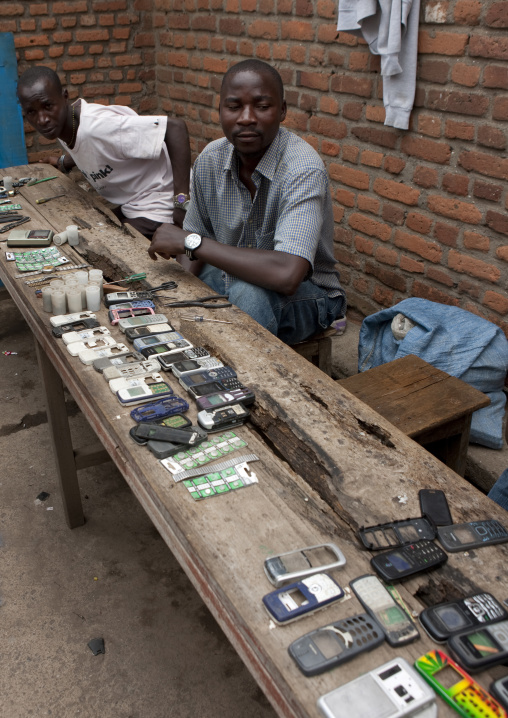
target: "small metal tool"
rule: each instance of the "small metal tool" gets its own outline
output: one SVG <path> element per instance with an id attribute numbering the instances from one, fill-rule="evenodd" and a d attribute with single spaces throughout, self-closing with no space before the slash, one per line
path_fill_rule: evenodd
<path id="1" fill-rule="evenodd" d="M 58 176 L 54 175 L 56 176 L 52 176 L 40 179 L 31 179 L 27 184 L 27 186 L 33 186 L 40 183 L 52 180 L 58 178 Z"/>
<path id="2" fill-rule="evenodd" d="M 9 224 L 7 224 L 1 228 L 0 229 L 0 234 L 3 233 L 7 232 L 26 222 L 30 221 L 32 219 L 31 218 L 27 216 L 15 221 L 14 221 Z M 1 241 L 8 241 L 6 240 L 0 240 Z"/>
<path id="3" fill-rule="evenodd" d="M 57 195 L 46 198 L 44 198 L 36 199 L 36 204 L 43 204 L 51 200 L 65 196 L 66 193 L 62 193 Z"/>
<path id="4" fill-rule="evenodd" d="M 194 316 L 181 316 L 180 319 L 186 321 L 201 322 L 208 321 L 206 322 L 223 323 L 231 324 L 234 322 L 223 320 L 219 320 L 208 318 L 201 316 L 198 315 Z"/>

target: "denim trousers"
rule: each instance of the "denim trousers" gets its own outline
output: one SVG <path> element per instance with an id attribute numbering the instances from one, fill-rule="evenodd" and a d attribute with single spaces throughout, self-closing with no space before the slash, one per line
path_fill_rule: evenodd
<path id="1" fill-rule="evenodd" d="M 222 270 L 205 264 L 198 277 L 218 294 L 227 295 L 230 302 L 244 311 L 270 332 L 289 345 L 304 341 L 312 335 L 329 327 L 334 320 L 345 313 L 345 300 L 343 296 L 330 298 L 325 290 L 309 281 L 302 282 L 295 294 L 288 296 L 234 278 L 227 291 Z"/>
<path id="2" fill-rule="evenodd" d="M 501 475 L 489 492 L 487 496 L 497 503 L 506 510 L 508 510 L 508 469 L 506 469 Z"/>

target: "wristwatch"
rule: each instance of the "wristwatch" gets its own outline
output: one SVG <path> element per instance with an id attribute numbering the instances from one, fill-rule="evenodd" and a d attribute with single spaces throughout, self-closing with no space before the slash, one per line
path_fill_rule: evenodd
<path id="1" fill-rule="evenodd" d="M 190 203 L 190 196 L 184 193 L 180 193 L 172 197 L 174 204 L 174 208 L 178 207 L 183 209 L 185 211 L 187 210 Z"/>
<path id="2" fill-rule="evenodd" d="M 185 252 L 188 258 L 192 261 L 197 259 L 192 253 L 200 247 L 202 242 L 202 237 L 196 233 L 192 233 L 187 235 L 184 241 Z"/>

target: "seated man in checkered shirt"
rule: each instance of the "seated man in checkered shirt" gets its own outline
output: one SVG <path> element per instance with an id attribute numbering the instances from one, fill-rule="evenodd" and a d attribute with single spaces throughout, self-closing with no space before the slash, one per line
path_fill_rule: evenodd
<path id="1" fill-rule="evenodd" d="M 226 294 L 233 303 L 286 343 L 297 343 L 328 327 L 337 318 L 345 314 L 345 295 L 341 287 L 333 253 L 333 216 L 327 172 L 320 157 L 304 140 L 279 125 L 287 115 L 281 77 L 273 67 L 259 60 L 247 60 L 235 65 L 225 74 L 220 92 L 220 119 L 225 138 L 210 143 L 196 160 L 193 171 L 190 203 L 182 229 L 169 225 L 160 228 L 148 251 L 152 259 L 176 257 L 182 265 L 201 279 L 219 294 Z"/>

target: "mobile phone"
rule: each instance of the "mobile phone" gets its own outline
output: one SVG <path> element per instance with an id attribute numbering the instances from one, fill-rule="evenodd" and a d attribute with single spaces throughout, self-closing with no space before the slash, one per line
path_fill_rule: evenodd
<path id="1" fill-rule="evenodd" d="M 152 296 L 151 292 L 145 291 L 136 292 L 134 291 L 125 291 L 123 292 L 119 292 L 109 293 L 104 296 L 104 305 L 108 308 L 115 304 L 126 303 L 135 301 L 152 300 Z"/>
<path id="2" fill-rule="evenodd" d="M 87 340 L 106 335 L 110 335 L 110 331 L 105 325 L 79 331 L 72 331 L 64 333 L 61 337 L 65 346 L 76 342 L 83 342 Z"/>
<path id="3" fill-rule="evenodd" d="M 154 302 L 147 300 L 140 302 L 128 302 L 111 305 L 108 312 L 108 318 L 112 325 L 116 324 L 120 318 L 125 318 L 131 316 L 142 316 L 150 314 L 154 312 L 155 308 Z M 147 310 L 153 310 L 151 312 Z"/>
<path id="4" fill-rule="evenodd" d="M 422 514 L 437 526 L 444 526 L 452 524 L 453 522 L 447 500 L 444 491 L 432 489 L 420 489 L 419 494 L 420 507 Z"/>
<path id="5" fill-rule="evenodd" d="M 508 710 L 508 677 L 504 677 L 498 679 L 491 683 L 490 687 L 490 691 L 493 697 L 502 705 L 505 710 Z"/>
<path id="6" fill-rule="evenodd" d="M 173 331 L 172 326 L 168 323 L 158 324 L 150 325 L 143 327 L 134 328 L 126 329 L 125 334 L 127 339 L 132 343 L 134 339 L 145 336 L 149 336 L 153 334 Z"/>
<path id="7" fill-rule="evenodd" d="M 61 315 L 57 315 L 50 317 L 50 322 L 53 327 L 59 327 L 63 325 L 85 320 L 88 319 L 96 319 L 96 315 L 90 311 L 84 311 L 84 312 Z"/>
<path id="8" fill-rule="evenodd" d="M 321 609 L 333 602 L 343 598 L 344 592 L 334 579 L 323 573 L 319 573 L 276 590 L 264 596 L 262 600 L 265 607 L 272 619 L 280 625 L 285 625 L 289 622 Z"/>
<path id="9" fill-rule="evenodd" d="M 452 653 L 465 668 L 473 673 L 484 669 L 488 669 L 501 663 L 505 663 L 508 659 L 508 620 L 493 623 L 478 627 L 471 628 L 453 636 L 448 641 L 448 646 Z"/>
<path id="10" fill-rule="evenodd" d="M 164 314 L 151 314 L 147 316 L 128 317 L 130 318 L 120 319 L 117 325 L 123 333 L 129 328 L 134 328 L 143 327 L 155 324 L 165 323 L 169 322 L 167 318 Z"/>
<path id="11" fill-rule="evenodd" d="M 226 377 L 210 381 L 206 383 L 188 386 L 187 389 L 188 393 L 195 398 L 217 393 L 221 391 L 246 390 L 246 389 L 236 377 Z"/>
<path id="12" fill-rule="evenodd" d="M 427 718 L 433 718 L 438 715 L 435 703 L 435 695 L 404 658 L 398 657 L 319 698 L 317 704 L 325 718 L 404 718 L 423 715 Z"/>
<path id="13" fill-rule="evenodd" d="M 175 414 L 162 419 L 154 420 L 152 424 L 158 424 L 162 426 L 167 426 L 179 429 L 184 429 L 192 426 L 191 420 L 181 414 Z M 132 439 L 139 445 L 147 445 L 148 439 L 137 436 L 135 432 L 138 425 L 137 423 L 135 426 L 131 427 L 129 433 Z"/>
<path id="14" fill-rule="evenodd" d="M 437 648 L 429 652 L 416 660 L 415 667 L 418 671 L 440 697 L 460 715 L 466 718 L 472 718 L 476 716 L 506 718 L 507 714 L 492 696 L 486 691 L 465 671 L 451 658 Z"/>
<path id="15" fill-rule="evenodd" d="M 349 661 L 361 653 L 372 650 L 384 642 L 385 638 L 384 632 L 372 617 L 364 613 L 340 620 L 308 633 L 292 642 L 288 648 L 288 652 L 304 675 L 309 676 L 317 675 Z"/>
<path id="16" fill-rule="evenodd" d="M 161 400 L 147 404 L 143 406 L 133 409 L 130 413 L 131 417 L 137 422 L 153 422 L 179 413 L 186 412 L 189 408 L 189 404 L 182 398 L 175 396 L 171 396 Z"/>
<path id="17" fill-rule="evenodd" d="M 75 331 L 77 332 L 79 331 L 91 329 L 100 326 L 100 323 L 96 319 L 89 318 L 75 321 L 52 328 L 52 333 L 55 337 L 60 338 L 65 334 Z"/>
<path id="18" fill-rule="evenodd" d="M 92 348 L 81 351 L 78 355 L 81 362 L 87 365 L 91 365 L 95 360 L 102 358 L 115 358 L 120 355 L 129 353 L 129 348 L 123 344 L 114 344 L 109 346 Z"/>
<path id="19" fill-rule="evenodd" d="M 404 520 L 399 520 L 369 527 L 364 527 L 360 528 L 358 534 L 361 541 L 366 548 L 373 551 L 397 547 L 423 539 L 428 540 L 433 540 L 436 536 L 436 531 L 433 525 L 425 518 L 412 518 Z"/>
<path id="20" fill-rule="evenodd" d="M 152 400 L 157 397 L 161 398 L 173 395 L 173 391 L 169 385 L 163 381 L 157 381 L 149 378 L 139 380 L 139 385 L 128 387 L 117 391 L 117 396 L 120 402 L 125 405 L 147 402 Z"/>
<path id="21" fill-rule="evenodd" d="M 183 349 L 192 347 L 191 343 L 187 340 L 182 338 L 178 339 L 173 339 L 173 340 L 147 347 L 139 351 L 147 358 L 154 356 L 161 357 L 172 353 L 179 352 Z M 163 366 L 162 361 L 161 364 Z"/>
<path id="22" fill-rule="evenodd" d="M 375 575 L 364 575 L 351 581 L 350 586 L 364 608 L 379 624 L 384 632 L 388 643 L 394 647 L 402 646 L 419 638 L 418 630 L 408 615 L 396 602 L 390 593 Z"/>
<path id="23" fill-rule="evenodd" d="M 207 384 L 211 382 L 220 382 L 224 388 L 225 388 L 223 379 L 237 378 L 236 372 L 229 365 L 207 370 L 201 370 L 183 375 L 178 378 L 180 385 L 188 391 L 193 387 L 200 385 Z"/>
<path id="24" fill-rule="evenodd" d="M 173 363 L 171 367 L 172 372 L 176 378 L 186 374 L 201 370 L 208 370 L 224 366 L 223 363 L 214 357 L 206 357 L 208 358 L 189 359 Z"/>
<path id="25" fill-rule="evenodd" d="M 463 523 L 450 526 L 442 527 L 438 529 L 438 539 L 445 549 L 451 553 L 491 545 L 508 542 L 508 532 L 502 524 L 496 520 L 491 520 L 486 520 Z"/>
<path id="26" fill-rule="evenodd" d="M 50 246 L 54 233 L 52 230 L 15 230 L 10 231 L 7 241 L 7 247 L 25 246 L 30 247 Z"/>
<path id="27" fill-rule="evenodd" d="M 342 567 L 346 562 L 345 556 L 339 548 L 333 543 L 327 543 L 307 547 L 287 552 L 264 559 L 264 571 L 268 579 L 275 587 L 279 588 L 285 583 L 297 581 L 309 576 Z"/>
<path id="28" fill-rule="evenodd" d="M 134 363 L 138 363 L 144 360 L 144 358 L 141 354 L 127 350 L 127 351 L 112 357 L 99 357 L 92 362 L 93 368 L 101 374 L 106 368 L 115 366 L 118 367 Z"/>
<path id="29" fill-rule="evenodd" d="M 164 370 L 171 371 L 173 364 L 178 361 L 182 361 L 186 359 L 196 359 L 202 357 L 208 357 L 209 355 L 208 351 L 202 347 L 194 347 L 181 351 L 174 352 L 160 357 L 159 360 Z"/>
<path id="30" fill-rule="evenodd" d="M 391 583 L 398 582 L 419 573 L 428 571 L 443 565 L 448 559 L 447 554 L 436 544 L 431 541 L 422 540 L 374 556 L 370 562 L 373 568 L 384 581 Z"/>
<path id="31" fill-rule="evenodd" d="M 144 374 L 136 376 L 119 377 L 108 382 L 110 390 L 116 395 L 118 391 L 134 387 L 143 385 L 148 379 L 152 379 L 156 382 L 162 382 L 163 378 L 160 374 L 158 369 L 154 372 L 145 372 Z"/>
<path id="32" fill-rule="evenodd" d="M 243 424 L 251 414 L 242 404 L 238 403 L 223 408 L 210 411 L 199 411 L 197 418 L 198 424 L 210 433 L 224 430 L 238 426 Z"/>
<path id="33" fill-rule="evenodd" d="M 192 344 L 186 340 L 179 332 L 174 331 L 170 332 L 166 332 L 138 338 L 133 341 L 133 345 L 135 350 L 140 352 L 144 349 L 159 345 L 175 343 L 175 345 L 178 341 L 178 348 L 188 348 L 192 347 Z M 186 345 L 181 345 L 182 340 Z"/>
<path id="34" fill-rule="evenodd" d="M 241 403 L 248 406 L 254 402 L 255 396 L 253 392 L 246 386 L 241 389 L 230 391 L 219 391 L 218 393 L 207 396 L 200 396 L 196 401 L 198 409 L 208 411 L 240 402 Z"/>
<path id="35" fill-rule="evenodd" d="M 489 593 L 482 593 L 429 607 L 423 610 L 419 617 L 420 622 L 425 630 L 432 639 L 439 643 L 443 643 L 455 634 L 467 629 L 502 620 L 508 619 L 508 614 L 504 607 Z"/>
<path id="36" fill-rule="evenodd" d="M 105 379 L 109 382 L 115 379 L 122 378 L 130 378 L 146 376 L 154 372 L 160 372 L 160 365 L 156 359 L 148 360 L 123 364 L 115 366 L 106 367 L 102 373 Z"/>
<path id="37" fill-rule="evenodd" d="M 117 345 L 115 338 L 108 333 L 106 334 L 102 334 L 98 336 L 93 336 L 83 340 L 66 344 L 66 349 L 69 354 L 74 357 L 79 355 L 82 352 L 89 349 L 97 350 L 101 348 L 111 347 Z"/>
<path id="38" fill-rule="evenodd" d="M 134 433 L 136 437 L 159 442 L 168 442 L 194 446 L 206 440 L 207 436 L 206 432 L 198 427 L 195 427 L 188 430 L 175 428 L 154 423 L 143 422 L 137 424 L 134 428 Z"/>

